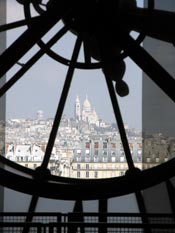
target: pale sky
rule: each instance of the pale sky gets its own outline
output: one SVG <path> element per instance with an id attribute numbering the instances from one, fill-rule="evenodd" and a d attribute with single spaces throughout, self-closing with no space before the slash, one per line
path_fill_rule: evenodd
<path id="1" fill-rule="evenodd" d="M 7 98 L 7 108 L 6 113 L 7 119 L 12 118 L 35 118 L 38 110 L 44 111 L 45 117 L 53 117 L 55 113 L 67 69 L 67 67 L 58 63 L 45 55 L 31 68 L 17 84 L 8 91 Z M 81 70 L 77 69 L 74 75 L 72 84 L 65 109 L 64 113 L 73 118 L 74 103 L 76 95 L 79 95 L 80 101 L 83 102 L 87 93 L 92 106 L 96 109 L 97 114 L 105 121 L 110 122 L 115 122 L 115 121 L 104 77 L 101 70 Z M 119 98 L 121 109 L 125 123 L 128 123 L 130 127 L 141 128 L 141 90 L 142 74 L 139 68 L 127 57 L 126 62 L 127 67 L 124 79 L 129 84 L 130 93 L 127 97 Z M 17 6 L 18 4 L 13 0 L 8 0 L 8 22 L 20 19 L 23 17 L 22 9 L 21 5 Z M 65 55 L 69 55 L 72 50 L 72 40 L 66 37 L 63 41 L 60 47 L 60 51 Z M 7 37 L 7 44 L 9 45 L 14 38 L 26 28 L 21 28 L 19 29 L 9 31 Z M 31 54 L 38 49 L 37 46 L 20 61 L 24 62 L 32 55 Z M 8 74 L 8 78 L 12 76 L 12 75 L 19 67 L 16 65 Z M 144 1 L 140 1 L 141 4 Z"/>

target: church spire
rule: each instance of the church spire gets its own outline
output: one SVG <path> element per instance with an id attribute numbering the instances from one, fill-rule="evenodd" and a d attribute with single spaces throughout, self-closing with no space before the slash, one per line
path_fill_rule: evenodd
<path id="1" fill-rule="evenodd" d="M 75 101 L 76 103 L 80 103 L 79 96 L 77 94 L 76 97 Z"/>
<path id="2" fill-rule="evenodd" d="M 80 101 L 78 96 L 77 94 L 75 101 L 74 114 L 74 116 L 76 120 L 80 120 L 81 118 L 81 112 Z"/>

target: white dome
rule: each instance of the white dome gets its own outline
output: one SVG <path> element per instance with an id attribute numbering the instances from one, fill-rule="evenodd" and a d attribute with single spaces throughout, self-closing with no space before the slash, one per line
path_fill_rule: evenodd
<path id="1" fill-rule="evenodd" d="M 83 104 L 83 110 L 86 111 L 91 111 L 91 105 L 89 101 L 87 95 L 86 98 Z"/>

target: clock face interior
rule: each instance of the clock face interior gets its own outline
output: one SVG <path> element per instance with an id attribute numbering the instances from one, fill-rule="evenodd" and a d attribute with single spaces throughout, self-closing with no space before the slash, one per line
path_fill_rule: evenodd
<path id="1" fill-rule="evenodd" d="M 119 131 L 116 122 L 103 73 L 101 70 L 101 61 L 95 60 L 92 56 L 88 57 L 84 50 L 88 39 L 85 34 L 77 60 L 75 72 L 65 106 L 61 118 L 51 157 L 48 166 L 53 175 L 77 178 L 106 178 L 124 175 L 128 167 Z M 6 92 L 7 104 L 7 122 L 6 139 L 7 149 L 6 158 L 7 158 L 23 166 L 34 169 L 42 164 L 50 134 L 53 125 L 56 108 L 60 98 L 63 85 L 77 37 L 77 33 L 74 33 L 75 29 L 70 31 L 64 28 L 68 23 L 66 18 L 57 22 L 42 39 L 38 44 L 33 46 L 13 67 L 7 75 L 7 80 L 14 76 L 27 63 L 29 63 L 33 56 L 49 42 L 55 36 L 57 32 L 60 32 L 60 40 L 56 41 L 50 49 L 45 51 L 42 55 L 24 75 Z M 136 87 L 129 81 L 133 90 L 126 98 L 120 98 L 120 106 L 128 106 L 132 112 L 134 110 L 129 107 L 135 100 L 139 106 L 139 117 L 133 114 L 131 123 L 137 122 L 133 131 L 125 119 L 124 126 L 130 135 L 130 145 L 137 168 L 142 168 L 142 140 L 140 127 L 141 123 L 141 79 L 135 78 Z M 43 2 L 37 6 L 30 4 L 24 7 L 16 1 L 7 1 L 7 22 L 10 23 L 27 19 L 32 20 L 44 13 L 47 9 L 47 2 Z M 9 46 L 27 29 L 26 25 L 7 31 L 7 46 Z M 129 73 L 134 69 L 135 74 L 141 77 L 141 71 L 134 65 L 130 59 L 126 58 L 129 67 L 125 79 L 129 80 Z M 132 32 L 133 38 L 137 39 L 140 34 Z M 130 113 L 123 108 L 125 117 Z M 18 14 L 14 15 L 14 8 Z M 135 122 L 134 117 L 138 117 Z M 138 108 L 135 108 L 135 113 Z"/>
<path id="2" fill-rule="evenodd" d="M 91 1 L 75 1 L 77 5 L 71 0 L 62 1 L 54 0 L 5 0 L 6 6 L 0 0 L 0 14 L 5 16 L 0 18 L 0 89 L 1 105 L 0 150 L 0 185 L 4 187 L 5 207 L 8 211 L 20 210 L 32 213 L 40 211 L 82 212 L 90 209 L 96 212 L 119 211 L 127 212 L 130 205 L 131 211 L 144 214 L 148 211 L 145 196 L 154 193 L 154 187 L 164 186 L 169 205 L 173 207 L 174 190 L 173 179 L 174 175 L 175 135 L 174 122 L 175 115 L 174 106 L 175 95 L 174 90 L 174 29 L 172 13 L 175 9 L 174 2 L 169 0 L 160 2 L 160 0 L 135 0 Z M 32 214 L 25 221 L 32 222 Z M 157 194 L 156 201 L 152 195 L 150 200 L 157 203 Z"/>
<path id="3" fill-rule="evenodd" d="M 2 68 L 0 74 L 2 78 L 6 73 L 6 81 L 0 90 L 0 96 L 6 95 L 6 107 L 7 111 L 6 126 L 6 147 L 5 156 L 10 162 L 3 162 L 8 166 L 24 172 L 36 179 L 45 182 L 50 174 L 54 182 L 61 177 L 66 182 L 75 182 L 75 196 L 81 185 L 81 181 L 77 181 L 80 177 L 85 183 L 87 188 L 99 181 L 99 188 L 102 180 L 111 187 L 110 179 L 108 184 L 104 178 L 121 178 L 119 182 L 124 186 L 124 179 L 133 175 L 140 176 L 141 171 L 156 167 L 155 172 L 160 173 L 159 165 L 166 163 L 171 167 L 169 161 L 173 160 L 175 150 L 173 134 L 163 134 L 167 131 L 156 130 L 150 131 L 151 125 L 147 123 L 143 132 L 142 125 L 143 121 L 142 110 L 142 76 L 143 72 L 151 78 L 151 82 L 155 84 L 172 104 L 175 98 L 173 89 L 174 79 L 156 59 L 153 52 L 148 53 L 146 46 L 150 36 L 154 40 L 161 40 L 163 44 L 172 44 L 172 30 L 167 31 L 166 25 L 171 24 L 171 11 L 168 15 L 161 9 L 157 9 L 154 1 L 150 0 L 145 3 L 141 1 L 118 1 L 117 5 L 114 0 L 110 5 L 102 1 L 86 2 L 82 9 L 89 9 L 88 14 L 82 13 L 70 2 L 65 5 L 54 0 L 46 1 L 15 1 L 7 0 L 7 23 L 0 27 L 2 33 L 7 31 L 7 47 L 0 57 Z M 131 192 L 136 189 L 142 189 L 141 179 L 147 176 L 147 170 L 138 183 L 129 190 L 124 188 L 118 191 L 118 195 Z M 162 17 L 166 22 L 163 28 L 157 27 Z M 151 29 L 150 17 L 153 17 L 155 23 Z M 159 181 L 156 175 L 153 184 Z M 150 169 L 150 176 L 154 173 L 154 169 Z M 94 191 L 89 199 L 93 199 L 95 195 Z M 94 179 L 95 183 L 87 183 Z M 173 175 L 170 168 L 169 176 Z M 114 195 L 113 189 L 109 195 Z M 151 183 L 147 182 L 146 187 Z M 70 187 L 66 187 L 68 192 Z"/>

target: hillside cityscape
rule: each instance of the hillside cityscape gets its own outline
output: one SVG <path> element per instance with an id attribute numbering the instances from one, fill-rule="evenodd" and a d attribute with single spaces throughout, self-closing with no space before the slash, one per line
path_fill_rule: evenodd
<path id="1" fill-rule="evenodd" d="M 87 95 L 82 105 L 78 96 L 76 96 L 74 106 L 74 117 L 69 117 L 63 114 L 48 166 L 48 167 L 53 175 L 76 178 L 106 178 L 124 175 L 128 167 L 125 155 L 116 123 L 108 123 L 100 119 L 94 108 L 93 109 Z M 43 160 L 54 119 L 52 118 L 45 119 L 43 111 L 38 110 L 35 119 L 9 119 L 6 123 L 6 133 L 5 154 L 6 158 L 26 167 L 33 169 L 35 169 L 41 165 Z M 125 128 L 129 143 L 130 150 L 135 167 L 139 168 L 140 170 L 150 168 L 168 160 L 175 156 L 175 142 L 174 138 L 166 137 L 160 133 L 154 135 L 142 137 L 142 132 L 134 129 L 130 129 L 129 125 L 125 123 Z"/>

